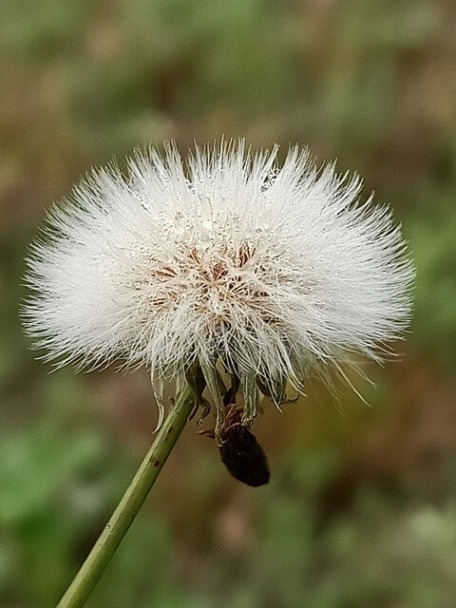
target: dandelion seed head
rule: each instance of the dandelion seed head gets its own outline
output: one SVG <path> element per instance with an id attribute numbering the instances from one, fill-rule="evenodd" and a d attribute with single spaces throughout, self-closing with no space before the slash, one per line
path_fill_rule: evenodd
<path id="1" fill-rule="evenodd" d="M 155 373 L 171 375 L 186 371 L 196 360 L 212 366 L 218 359 L 234 374 L 253 373 L 265 383 L 306 376 L 307 372 L 350 357 L 354 351 L 381 361 L 388 342 L 399 337 L 408 324 L 410 309 L 409 288 L 413 274 L 402 237 L 387 208 L 360 202 L 361 180 L 356 176 L 338 176 L 332 164 L 316 170 L 306 150 L 291 148 L 282 166 L 277 159 L 277 150 L 253 153 L 240 141 L 199 149 L 183 160 L 173 145 L 167 146 L 163 156 L 154 147 L 131 158 L 127 176 L 114 167 L 97 171 L 75 188 L 71 199 L 53 208 L 45 230 L 31 250 L 27 281 L 33 293 L 25 308 L 26 326 L 50 359 L 83 367 L 100 367 L 119 360 L 128 367 L 145 366 Z"/>

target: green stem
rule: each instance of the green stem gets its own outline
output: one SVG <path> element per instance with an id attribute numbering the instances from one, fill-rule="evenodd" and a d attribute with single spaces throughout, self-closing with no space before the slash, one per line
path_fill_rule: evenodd
<path id="1" fill-rule="evenodd" d="M 190 389 L 187 385 L 178 396 L 156 436 L 154 442 L 146 455 L 132 481 L 92 550 L 56 608 L 81 608 L 85 603 L 87 599 L 133 521 L 150 490 L 173 447 L 185 425 L 194 405 L 194 399 Z"/>

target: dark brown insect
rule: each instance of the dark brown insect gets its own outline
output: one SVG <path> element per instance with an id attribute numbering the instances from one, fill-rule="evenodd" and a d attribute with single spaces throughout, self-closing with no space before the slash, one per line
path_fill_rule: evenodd
<path id="1" fill-rule="evenodd" d="M 233 477 L 242 482 L 250 486 L 257 487 L 268 483 L 270 476 L 268 461 L 265 453 L 253 434 L 249 429 L 239 424 L 235 424 L 222 432 L 219 449 L 222 461 Z"/>
<path id="2" fill-rule="evenodd" d="M 236 407 L 236 394 L 239 388 L 239 379 L 233 375 L 231 388 L 225 393 L 223 400 L 225 407 L 225 415 L 222 427 L 218 434 L 214 430 L 206 429 L 199 433 L 216 440 L 223 463 L 234 478 L 252 487 L 257 487 L 268 483 L 270 478 L 270 472 L 266 454 L 251 431 L 242 424 L 242 408 Z"/>

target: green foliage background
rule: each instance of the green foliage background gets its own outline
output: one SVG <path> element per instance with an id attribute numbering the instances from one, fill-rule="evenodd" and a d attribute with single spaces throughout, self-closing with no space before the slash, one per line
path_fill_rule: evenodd
<path id="1" fill-rule="evenodd" d="M 244 135 L 253 146 L 307 144 L 319 161 L 337 158 L 339 170 L 356 170 L 365 177 L 365 194 L 375 191 L 377 201 L 391 204 L 409 242 L 417 273 L 413 327 L 405 343 L 398 344 L 401 359 L 382 368 L 366 367 L 377 388 L 354 378 L 355 384 L 373 407 L 368 408 L 345 387 L 338 402 L 322 386 L 311 386 L 307 400 L 288 406 L 282 415 L 269 406 L 256 428 L 270 458 L 273 475 L 270 485 L 254 491 L 228 478 L 211 443 L 190 423 L 146 505 L 88 604 L 89 608 L 209 607 L 260 608 L 453 608 L 456 604 L 456 95 L 456 5 L 451 0 L 231 0 L 81 0 L 3 0 L 0 23 L 0 605 L 5 608 L 46 608 L 56 603 L 97 536 L 149 444 L 156 416 L 146 372 L 121 377 L 113 371 L 76 376 L 70 368 L 54 373 L 35 359 L 20 328 L 19 309 L 25 291 L 21 284 L 27 247 L 51 202 L 63 197 L 89 168 L 128 154 L 132 148 L 173 138 L 184 152 L 192 143 Z"/>

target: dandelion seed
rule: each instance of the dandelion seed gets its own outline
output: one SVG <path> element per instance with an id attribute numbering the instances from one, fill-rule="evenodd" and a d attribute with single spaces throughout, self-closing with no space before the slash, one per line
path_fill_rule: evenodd
<path id="1" fill-rule="evenodd" d="M 399 228 L 394 225 L 389 209 L 358 201 L 362 184 L 358 176 L 338 176 L 332 164 L 316 170 L 304 149 L 292 148 L 281 167 L 277 160 L 277 149 L 253 154 L 242 141 L 196 150 L 183 161 L 174 146 L 167 145 L 163 158 L 155 148 L 132 157 L 126 177 L 113 167 L 97 171 L 75 188 L 71 200 L 52 209 L 42 238 L 33 245 L 27 281 L 33 293 L 25 308 L 27 330 L 38 338 L 37 346 L 47 350 L 46 359 L 93 368 L 120 361 L 127 367 L 147 366 L 156 382 L 176 377 L 192 383 L 196 407 L 203 402 L 202 393 L 208 386 L 217 420 L 215 434 L 219 442 L 226 431 L 226 407 L 236 402 L 236 393 L 244 394 L 240 403 L 242 426 L 250 428 L 256 416 L 260 394 L 268 394 L 278 407 L 283 400 L 287 381 L 300 391 L 309 373 L 347 362 L 356 351 L 381 362 L 389 342 L 399 337 L 408 324 L 410 309 L 409 289 L 413 276 Z M 222 375 L 231 379 L 232 389 L 226 389 Z"/>

